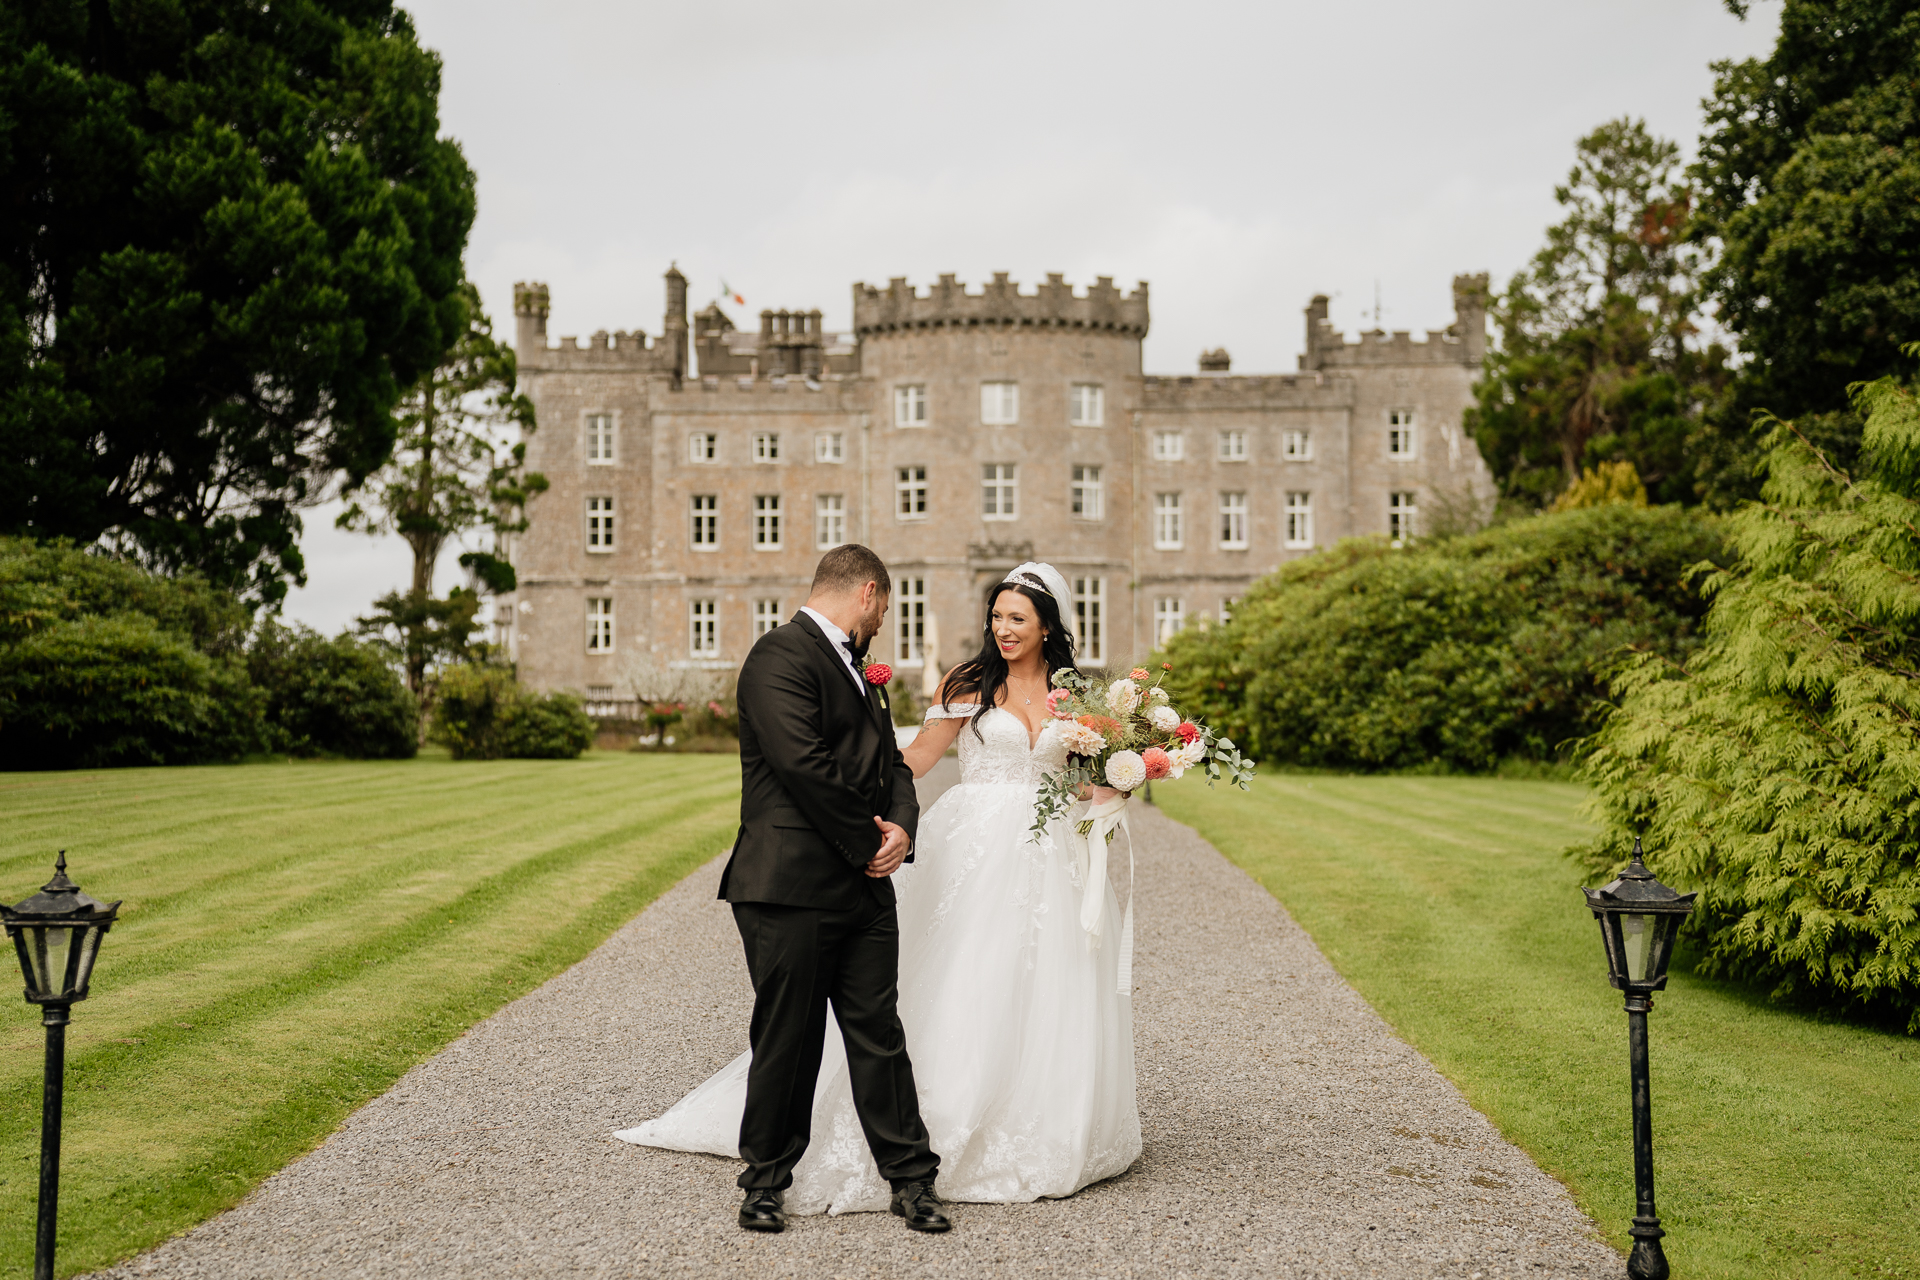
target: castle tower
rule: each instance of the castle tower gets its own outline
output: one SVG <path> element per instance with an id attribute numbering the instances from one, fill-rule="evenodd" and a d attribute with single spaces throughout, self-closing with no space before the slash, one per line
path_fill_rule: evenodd
<path id="1" fill-rule="evenodd" d="M 548 285 L 542 282 L 516 282 L 513 287 L 514 309 L 516 320 L 516 349 L 521 360 L 527 360 L 530 352 L 547 347 L 547 320 L 550 310 L 550 298 Z"/>
<path id="2" fill-rule="evenodd" d="M 1453 279 L 1453 294 L 1456 312 L 1455 331 L 1463 346 L 1463 353 L 1467 363 L 1477 367 L 1484 358 L 1486 350 L 1486 313 L 1489 294 L 1489 274 L 1484 273 L 1456 275 Z"/>
<path id="3" fill-rule="evenodd" d="M 666 308 L 663 322 L 662 341 L 666 347 L 674 386 L 678 387 L 687 375 L 689 367 L 689 333 L 687 303 L 687 281 L 675 264 L 671 264 L 666 275 Z"/>

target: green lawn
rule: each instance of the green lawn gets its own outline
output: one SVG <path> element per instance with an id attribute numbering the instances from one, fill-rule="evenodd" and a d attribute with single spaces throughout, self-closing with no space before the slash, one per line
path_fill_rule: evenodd
<path id="1" fill-rule="evenodd" d="M 127 900 L 103 948 L 89 1001 L 76 1007 L 69 1048 L 59 1267 L 62 1275 L 106 1265 L 233 1204 L 262 1179 L 317 1143 L 351 1111 L 478 1020 L 579 959 L 661 892 L 730 843 L 737 819 L 738 761 L 729 756 L 592 754 L 578 761 L 307 763 L 0 776 L 0 897 L 17 902 L 49 878 L 55 850 L 68 849 L 71 875 L 96 898 Z M 19 1001 L 0 1001 L 0 1271 L 26 1274 L 32 1257 L 42 1034 L 35 1013 Z"/>
<path id="2" fill-rule="evenodd" d="M 1598 931 L 1577 890 L 1578 872 L 1557 852 L 1586 833 L 1575 809 L 1582 792 L 1570 784 L 1489 779 L 1262 775 L 1250 794 L 1208 789 L 1194 779 L 1156 788 L 1155 799 L 1262 882 L 1311 934 L 1339 971 L 1514 1142 L 1562 1181 L 1622 1249 L 1633 1207 L 1625 1014 L 1607 982 Z M 1920 1276 L 1920 1041 L 1772 1009 L 1741 989 L 1677 973 L 1650 1018 L 1657 1192 L 1676 1277 Z"/>

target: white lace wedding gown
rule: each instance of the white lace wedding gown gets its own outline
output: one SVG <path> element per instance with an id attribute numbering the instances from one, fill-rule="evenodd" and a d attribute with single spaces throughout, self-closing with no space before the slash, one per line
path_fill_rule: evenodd
<path id="1" fill-rule="evenodd" d="M 1118 991 L 1117 905 L 1111 885 L 1104 886 L 1108 926 L 1097 949 L 1079 923 L 1082 884 L 1059 828 L 1036 841 L 1030 834 L 1039 775 L 1065 762 L 1051 722 L 1031 751 L 1023 722 L 997 707 L 957 738 L 962 780 L 921 816 L 914 861 L 895 874 L 901 943 L 899 1008 L 932 1147 L 942 1157 L 935 1192 L 949 1201 L 1008 1202 L 1063 1196 L 1126 1170 L 1141 1152 L 1129 998 Z M 890 1187 L 880 1178 L 854 1113 L 844 1051 L 837 1027 L 830 1025 L 814 1105 L 812 1137 L 785 1198 L 789 1213 L 880 1211 L 889 1205 Z M 635 1144 L 736 1156 L 750 1054 L 743 1054 L 656 1119 L 614 1135 Z M 930 711 L 929 718 L 971 716 L 972 707 Z"/>

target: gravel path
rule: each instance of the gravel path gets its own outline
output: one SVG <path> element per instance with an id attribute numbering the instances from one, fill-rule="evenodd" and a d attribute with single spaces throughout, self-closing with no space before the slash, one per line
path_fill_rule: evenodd
<path id="1" fill-rule="evenodd" d="M 659 1112 L 743 1048 L 750 993 L 730 913 L 713 899 L 720 861 L 693 874 L 576 967 L 482 1023 L 351 1117 L 317 1150 L 268 1180 L 242 1206 L 102 1276 L 259 1277 L 709 1276 L 1146 1276 L 1615 1277 L 1625 1269 L 1560 1187 L 1513 1147 L 1347 986 L 1275 900 L 1193 833 L 1149 808 L 1135 820 L 1142 842 L 1134 1004 L 1145 1154 L 1129 1173 L 1065 1200 L 1013 1206 L 955 1205 L 950 1236 L 918 1237 L 883 1213 L 797 1219 L 783 1236 L 752 1236 L 734 1226 L 736 1161 L 631 1147 L 608 1134 Z"/>

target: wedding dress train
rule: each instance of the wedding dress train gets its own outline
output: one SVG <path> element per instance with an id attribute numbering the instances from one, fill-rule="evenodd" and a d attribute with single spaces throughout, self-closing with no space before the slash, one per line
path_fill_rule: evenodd
<path id="1" fill-rule="evenodd" d="M 920 818 L 915 860 L 895 874 L 901 943 L 899 1008 L 931 1144 L 941 1158 L 936 1194 L 957 1201 L 1005 1202 L 1064 1196 L 1126 1170 L 1141 1152 L 1129 998 L 1119 991 L 1119 950 L 1114 927 L 1094 946 L 1080 923 L 1083 885 L 1059 823 L 1037 840 L 1030 832 L 1039 776 L 1065 762 L 1052 721 L 1030 749 L 1025 724 L 1003 708 L 995 708 L 958 734 L 961 779 Z M 785 1198 L 790 1214 L 886 1210 L 889 1199 L 854 1112 L 838 1026 L 830 1026 L 815 1098 L 811 1139 Z M 614 1135 L 636 1144 L 736 1156 L 749 1057 L 744 1053 L 658 1118 Z M 928 717 L 971 717 L 974 707 L 936 708 Z M 1104 883 L 1106 920 L 1120 920 L 1112 887 Z"/>

